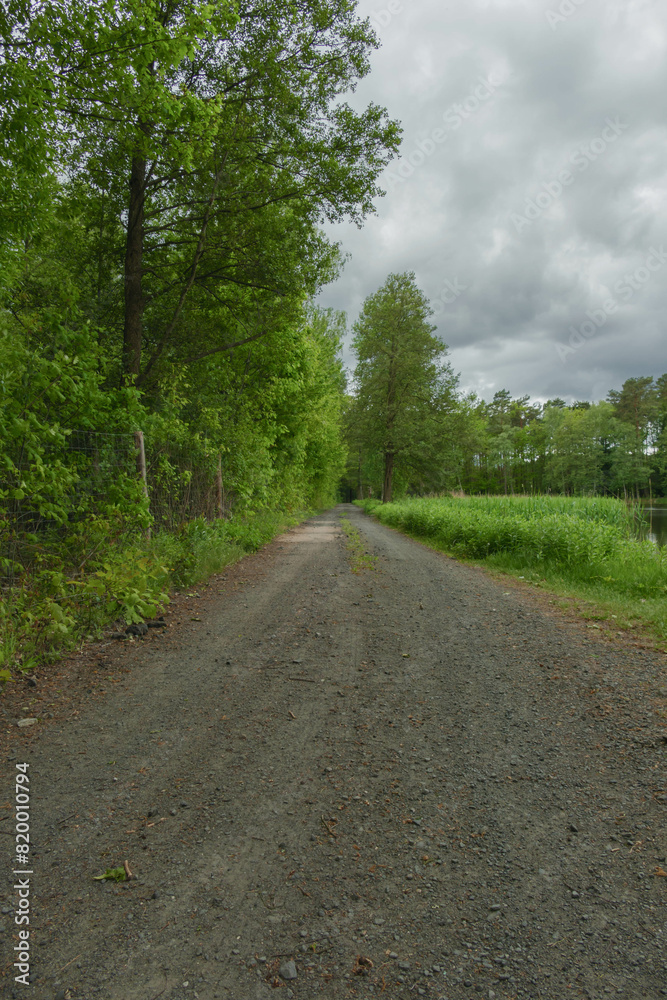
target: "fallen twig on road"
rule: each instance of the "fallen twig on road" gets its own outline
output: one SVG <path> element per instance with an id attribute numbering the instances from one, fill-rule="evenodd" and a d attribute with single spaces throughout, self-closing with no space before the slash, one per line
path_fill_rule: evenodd
<path id="1" fill-rule="evenodd" d="M 338 835 L 333 828 L 332 829 L 327 820 L 322 815 L 321 820 L 323 824 L 331 836 L 337 839 Z"/>

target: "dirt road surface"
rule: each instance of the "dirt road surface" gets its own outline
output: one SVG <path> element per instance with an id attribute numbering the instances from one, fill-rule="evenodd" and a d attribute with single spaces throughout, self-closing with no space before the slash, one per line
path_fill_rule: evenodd
<path id="1" fill-rule="evenodd" d="M 638 647 L 616 644 L 549 607 L 548 601 L 450 560 L 372 521 L 354 507 L 342 506 L 291 530 L 201 591 L 178 598 L 165 618 L 170 626 L 133 643 L 97 643 L 69 663 L 54 685 L 46 675 L 17 705 L 46 720 L 26 730 L 6 715 L 1 723 L 9 760 L 2 776 L 12 782 L 16 763 L 29 761 L 32 839 L 30 986 L 15 984 L 11 962 L 17 932 L 10 838 L 4 836 L 9 869 L 2 891 L 3 996 L 79 1000 L 265 1000 L 276 998 L 549 998 L 651 998 L 667 997 L 667 741 L 665 657 Z M 376 569 L 352 574 L 339 518 L 348 515 L 376 559 Z M 126 861 L 137 879 L 123 884 L 93 881 L 93 877 Z M 0 830 L 13 836 L 13 786 L 6 785 Z"/>

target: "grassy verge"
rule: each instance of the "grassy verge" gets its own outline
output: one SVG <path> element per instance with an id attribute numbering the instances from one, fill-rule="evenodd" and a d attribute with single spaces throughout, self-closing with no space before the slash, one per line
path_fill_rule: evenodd
<path id="1" fill-rule="evenodd" d="M 382 505 L 375 501 L 362 503 L 363 508 L 383 522 L 458 558 L 515 578 L 554 594 L 593 624 L 606 623 L 616 631 L 641 633 L 666 651 L 667 647 L 667 555 L 651 543 L 634 537 L 634 514 L 620 501 L 606 498 L 526 497 L 489 497 L 413 499 Z"/>
<path id="2" fill-rule="evenodd" d="M 0 688 L 16 674 L 32 672 L 38 665 L 51 661 L 85 641 L 95 639 L 111 622 L 121 619 L 130 624 L 154 616 L 169 602 L 169 592 L 203 582 L 247 554 L 260 548 L 284 529 L 301 521 L 309 512 L 293 513 L 266 511 L 224 521 L 208 522 L 203 519 L 192 521 L 175 534 L 161 533 L 149 542 L 145 541 L 112 549 L 99 559 L 85 577 L 68 578 L 67 573 L 52 571 L 24 581 L 22 586 L 5 591 L 0 602 Z"/>
<path id="3" fill-rule="evenodd" d="M 366 569 L 374 570 L 376 561 L 374 557 L 369 554 L 364 547 L 364 543 L 359 532 L 349 521 L 347 515 L 343 514 L 341 517 L 341 527 L 346 536 L 348 550 L 352 572 L 357 574 Z"/>

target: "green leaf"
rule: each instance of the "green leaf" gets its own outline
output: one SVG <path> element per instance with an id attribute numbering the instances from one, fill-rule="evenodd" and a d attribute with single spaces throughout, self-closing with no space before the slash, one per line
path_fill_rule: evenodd
<path id="1" fill-rule="evenodd" d="M 118 882 L 123 882 L 127 880 L 127 875 L 124 867 L 121 866 L 113 869 L 107 869 L 103 874 L 93 877 L 94 880 L 110 880 Z"/>

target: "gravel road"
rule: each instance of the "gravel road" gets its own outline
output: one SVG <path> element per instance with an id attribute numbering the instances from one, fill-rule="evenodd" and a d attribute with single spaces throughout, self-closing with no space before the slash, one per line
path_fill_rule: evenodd
<path id="1" fill-rule="evenodd" d="M 79 1000 L 265 1000 L 281 998 L 544 998 L 667 997 L 667 674 L 662 654 L 607 639 L 520 586 L 493 579 L 385 528 L 346 504 L 293 529 L 201 590 L 178 597 L 165 617 L 169 627 L 134 641 L 96 643 L 6 704 L 0 727 L 11 781 L 17 761 L 30 762 L 32 834 L 31 987 L 14 984 L 11 965 L 16 897 L 9 873 L 2 888 L 3 996 Z M 352 574 L 340 523 L 347 514 L 376 560 L 374 569 Z M 93 876 L 126 860 L 137 879 L 123 884 L 93 881 Z M 0 829 L 11 836 L 13 787 L 5 786 Z M 46 720 L 26 730 L 14 724 L 31 697 L 30 713 Z"/>

